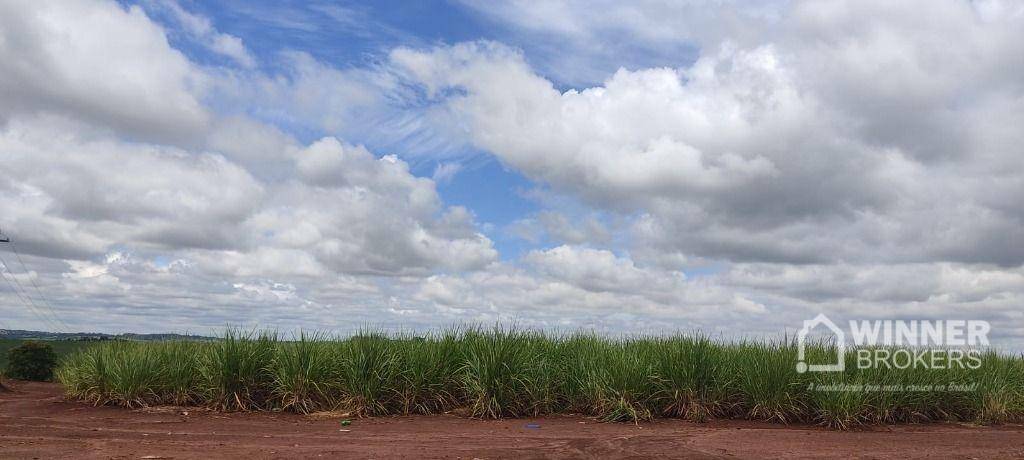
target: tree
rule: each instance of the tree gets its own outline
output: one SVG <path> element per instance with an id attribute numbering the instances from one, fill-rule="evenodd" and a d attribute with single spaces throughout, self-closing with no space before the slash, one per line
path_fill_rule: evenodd
<path id="1" fill-rule="evenodd" d="M 8 365 L 6 373 L 7 377 L 15 379 L 39 381 L 52 380 L 57 358 L 51 346 L 37 341 L 28 341 L 8 351 Z"/>

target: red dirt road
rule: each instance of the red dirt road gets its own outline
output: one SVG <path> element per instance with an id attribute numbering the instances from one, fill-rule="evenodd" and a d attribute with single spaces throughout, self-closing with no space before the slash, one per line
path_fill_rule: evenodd
<path id="1" fill-rule="evenodd" d="M 448 416 L 388 417 L 355 420 L 351 426 L 342 427 L 337 420 L 316 420 L 293 414 L 241 413 L 226 414 L 193 409 L 161 408 L 138 410 L 93 406 L 63 401 L 59 385 L 19 382 L 13 392 L 0 392 L 0 458 L 247 458 L 642 458 L 646 457 L 719 458 L 1024 458 L 1024 427 L 1018 425 L 987 428 L 956 425 L 925 425 L 876 428 L 870 431 L 839 432 L 810 427 L 783 427 L 777 425 L 730 421 L 696 424 L 673 419 L 639 425 L 599 423 L 579 416 L 494 421 L 472 420 Z M 526 424 L 538 424 L 540 428 L 527 428 Z"/>

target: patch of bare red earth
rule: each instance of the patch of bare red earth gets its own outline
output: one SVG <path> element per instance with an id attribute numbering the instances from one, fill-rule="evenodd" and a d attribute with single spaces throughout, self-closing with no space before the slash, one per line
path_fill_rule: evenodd
<path id="1" fill-rule="evenodd" d="M 1017 425 L 990 427 L 942 424 L 877 427 L 865 431 L 837 432 L 809 426 L 787 426 L 737 421 L 723 421 L 699 424 L 676 420 L 663 420 L 639 425 L 599 423 L 585 417 L 555 417 L 492 421 L 443 416 L 387 417 L 355 420 L 351 426 L 342 427 L 337 420 L 314 420 L 305 416 L 283 413 L 222 413 L 185 408 L 157 408 L 134 410 L 112 407 L 97 407 L 64 400 L 59 384 L 15 382 L 11 392 L 0 392 L 0 458 L 247 458 L 651 458 L 995 458 L 1024 458 L 1024 427 Z"/>

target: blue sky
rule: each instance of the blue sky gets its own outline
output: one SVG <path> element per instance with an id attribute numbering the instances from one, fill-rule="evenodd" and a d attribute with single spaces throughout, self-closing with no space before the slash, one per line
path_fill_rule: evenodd
<path id="1" fill-rule="evenodd" d="M 271 74 L 280 70 L 275 68 L 281 52 L 302 51 L 337 68 L 360 68 L 374 65 L 385 59 L 389 50 L 401 46 L 418 47 L 464 41 L 495 39 L 502 36 L 497 25 L 457 3 L 444 1 L 406 2 L 309 2 L 228 1 L 224 2 L 181 2 L 191 12 L 207 17 L 217 30 L 241 38 L 253 52 L 263 70 Z M 505 234 L 501 229 L 519 218 L 537 210 L 538 206 L 522 194 L 534 185 L 521 175 L 501 165 L 499 161 L 467 146 L 461 153 L 468 158 L 460 163 L 460 171 L 449 180 L 438 183 L 438 190 L 446 203 L 464 206 L 472 210 L 482 222 L 496 226 L 490 234 L 503 257 L 511 259 L 520 256 L 528 247 L 521 239 Z M 216 65 L 222 62 L 222 57 L 198 45 L 184 33 L 169 35 L 173 45 L 188 54 L 192 60 Z M 375 142 L 379 135 L 364 137 L 349 132 L 348 142 L 366 145 L 379 154 L 403 154 L 403 145 L 390 142 Z M 160 3 L 140 2 L 141 6 L 172 31 L 179 25 Z M 412 158 L 412 173 L 429 178 L 441 162 Z M 292 129 L 290 134 L 307 141 L 335 133 L 318 130 Z"/>
<path id="2" fill-rule="evenodd" d="M 458 2 L 448 1 L 400 2 L 274 2 L 262 1 L 186 2 L 179 4 L 192 13 L 206 17 L 217 30 L 240 38 L 256 58 L 259 68 L 270 74 L 280 73 L 280 54 L 301 51 L 333 67 L 358 69 L 380 65 L 393 48 L 443 46 L 466 41 L 493 40 L 536 53 L 524 52 L 527 62 L 536 54 L 534 66 L 542 68 L 550 52 L 547 42 L 517 35 L 514 29 Z M 441 164 L 457 164 L 458 173 L 436 185 L 445 203 L 470 208 L 490 230 L 488 234 L 504 260 L 516 259 L 537 245 L 507 233 L 506 228 L 517 220 L 539 211 L 541 207 L 525 193 L 538 185 L 474 146 L 460 146 L 446 154 L 459 158 L 455 162 L 438 161 L 418 155 L 406 155 L 407 151 L 418 149 L 415 138 L 404 144 L 388 137 L 387 133 L 347 130 L 344 134 L 348 142 L 365 145 L 379 155 L 394 154 L 407 157 L 415 175 L 430 177 Z M 223 57 L 202 46 L 184 32 L 173 33 L 181 24 L 167 9 L 167 3 L 139 1 L 140 6 L 171 31 L 169 35 L 172 44 L 196 62 L 218 65 L 223 64 Z M 679 56 L 670 58 L 650 49 L 632 50 L 627 60 L 613 64 L 597 63 L 609 75 L 620 67 L 683 66 L 693 62 L 691 45 Z M 282 125 L 291 134 L 306 142 L 328 135 L 343 134 L 321 129 Z M 563 81 L 555 75 L 545 75 L 560 91 L 569 90 L 576 84 L 598 84 L 602 81 L 584 81 L 582 74 Z M 422 101 L 404 101 L 406 109 L 418 108 Z"/>
<path id="3" fill-rule="evenodd" d="M 338 66 L 362 67 L 380 62 L 384 54 L 398 46 L 418 47 L 478 40 L 494 40 L 525 50 L 527 60 L 541 70 L 553 60 L 564 60 L 564 55 L 575 51 L 568 44 L 521 32 L 517 27 L 488 15 L 486 3 L 429 0 L 420 2 L 387 1 L 371 2 L 323 1 L 228 1 L 221 2 L 181 2 L 182 6 L 211 20 L 218 30 L 242 38 L 260 59 L 265 69 L 273 71 L 274 54 L 284 50 L 300 50 Z M 677 67 L 693 63 L 699 50 L 694 43 L 671 43 L 655 48 L 631 41 L 628 32 L 608 33 L 609 43 L 600 45 L 617 53 L 613 59 L 595 59 L 577 74 L 553 72 L 547 75 L 557 87 L 564 90 L 576 86 L 597 84 L 620 67 L 632 69 L 661 66 Z M 211 56 L 183 41 L 175 42 L 198 60 L 210 60 Z M 159 3 L 141 2 L 158 20 L 162 14 Z"/>
<path id="4" fill-rule="evenodd" d="M 485 31 L 469 13 L 444 2 L 419 2 L 412 4 L 385 2 L 358 3 L 334 2 L 228 2 L 195 3 L 192 9 L 210 18 L 221 31 L 240 37 L 253 48 L 263 60 L 272 61 L 275 53 L 285 49 L 305 51 L 320 59 L 344 66 L 362 66 L 379 61 L 382 53 L 398 45 L 415 45 L 476 39 L 486 36 Z"/>

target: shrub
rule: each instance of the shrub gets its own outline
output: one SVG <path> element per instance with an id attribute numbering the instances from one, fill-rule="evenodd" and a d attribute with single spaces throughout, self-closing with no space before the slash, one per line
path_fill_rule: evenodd
<path id="1" fill-rule="evenodd" d="M 35 341 L 28 341 L 23 344 L 8 351 L 8 366 L 6 372 L 7 377 L 15 379 L 38 381 L 47 381 L 52 379 L 57 360 L 55 353 L 50 345 Z"/>

